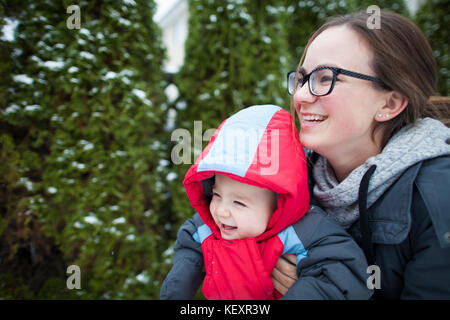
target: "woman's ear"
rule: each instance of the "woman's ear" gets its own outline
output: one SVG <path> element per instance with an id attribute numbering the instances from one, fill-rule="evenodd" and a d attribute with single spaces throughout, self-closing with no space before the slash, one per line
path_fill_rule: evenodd
<path id="1" fill-rule="evenodd" d="M 396 91 L 392 91 L 387 94 L 385 101 L 385 104 L 379 109 L 376 116 L 376 120 L 382 122 L 387 121 L 395 117 L 399 114 L 405 109 L 409 102 L 407 98 L 402 94 Z"/>

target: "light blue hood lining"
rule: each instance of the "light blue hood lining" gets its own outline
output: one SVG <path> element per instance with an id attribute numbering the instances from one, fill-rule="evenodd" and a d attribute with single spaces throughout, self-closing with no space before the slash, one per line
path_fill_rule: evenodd
<path id="1" fill-rule="evenodd" d="M 270 121 L 275 113 L 282 108 L 274 105 L 266 105 L 263 109 L 259 104 L 242 110 L 230 117 L 223 125 L 211 149 L 204 159 L 202 159 L 198 166 L 197 172 L 208 171 L 220 171 L 230 173 L 241 177 L 245 177 L 247 171 L 254 160 L 262 137 Z"/>

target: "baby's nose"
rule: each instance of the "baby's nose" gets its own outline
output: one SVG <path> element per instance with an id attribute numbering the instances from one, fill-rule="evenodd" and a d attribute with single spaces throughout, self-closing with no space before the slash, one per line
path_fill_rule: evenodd
<path id="1" fill-rule="evenodd" d="M 217 209 L 218 209 L 217 211 L 218 215 L 222 217 L 226 217 L 230 216 L 230 212 L 229 208 L 225 205 L 221 204 L 223 205 L 219 205 Z"/>

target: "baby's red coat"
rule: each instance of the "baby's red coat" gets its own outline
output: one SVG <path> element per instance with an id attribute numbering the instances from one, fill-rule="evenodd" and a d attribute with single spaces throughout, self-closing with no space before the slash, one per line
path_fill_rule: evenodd
<path id="1" fill-rule="evenodd" d="M 290 114 L 279 107 L 271 105 L 260 105 L 244 109 L 222 122 L 196 162 L 188 171 L 183 182 L 191 204 L 198 212 L 208 229 L 201 238 L 206 274 L 202 291 L 207 299 L 255 299 L 259 300 L 279 298 L 280 296 L 274 289 L 270 276 L 278 259 L 284 252 L 285 244 L 278 234 L 299 220 L 309 210 L 309 197 L 305 156 L 296 132 L 292 127 L 292 120 Z M 230 241 L 222 239 L 220 231 L 213 219 L 209 210 L 209 203 L 203 188 L 202 180 L 209 178 L 216 173 L 226 175 L 237 181 L 269 189 L 278 194 L 278 207 L 272 215 L 265 232 L 257 237 Z"/>

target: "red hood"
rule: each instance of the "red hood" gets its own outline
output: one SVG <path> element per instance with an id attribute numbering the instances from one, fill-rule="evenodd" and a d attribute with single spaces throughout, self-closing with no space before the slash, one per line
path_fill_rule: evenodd
<path id="1" fill-rule="evenodd" d="M 237 181 L 269 189 L 278 194 L 278 206 L 271 218 L 265 232 L 256 238 L 256 242 L 268 239 L 299 220 L 309 210 L 309 194 L 308 190 L 306 161 L 303 149 L 300 144 L 297 133 L 293 133 L 290 114 L 281 108 L 273 105 L 257 105 L 242 110 L 231 117 L 223 121 L 194 165 L 192 165 L 186 174 L 183 183 L 192 206 L 198 213 L 217 239 L 221 239 L 220 229 L 215 224 L 209 209 L 209 202 L 206 197 L 201 180 L 209 178 L 216 173 L 224 174 Z"/>

